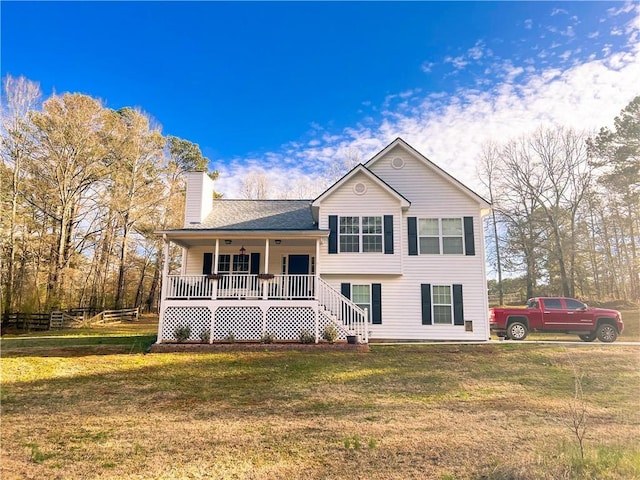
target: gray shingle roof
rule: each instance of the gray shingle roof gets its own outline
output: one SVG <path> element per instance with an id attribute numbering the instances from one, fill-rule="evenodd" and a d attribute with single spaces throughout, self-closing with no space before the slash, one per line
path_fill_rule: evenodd
<path id="1" fill-rule="evenodd" d="M 313 219 L 310 206 L 311 200 L 243 200 L 215 199 L 213 203 L 212 211 L 201 224 L 191 225 L 187 228 L 200 229 L 233 230 L 317 230 L 317 226 Z"/>

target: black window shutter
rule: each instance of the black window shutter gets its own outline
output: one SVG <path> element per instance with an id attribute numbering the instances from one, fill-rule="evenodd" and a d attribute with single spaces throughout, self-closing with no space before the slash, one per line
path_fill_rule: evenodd
<path id="1" fill-rule="evenodd" d="M 453 297 L 454 319 L 454 325 L 464 325 L 463 300 L 462 285 L 458 284 L 453 284 Z"/>
<path id="2" fill-rule="evenodd" d="M 203 260 L 203 265 L 202 274 L 204 275 L 208 275 L 214 273 L 212 272 L 213 258 L 213 253 L 212 253 L 206 252 L 208 253 L 204 253 Z"/>
<path id="3" fill-rule="evenodd" d="M 338 254 L 338 217 L 335 215 L 329 215 L 329 227 L 330 233 L 329 237 L 328 254 Z"/>
<path id="4" fill-rule="evenodd" d="M 421 294 L 422 316 L 422 325 L 432 325 L 431 304 L 431 284 L 421 284 Z"/>
<path id="5" fill-rule="evenodd" d="M 381 284 L 377 283 L 373 283 L 371 287 L 372 289 L 371 294 L 372 304 L 371 308 L 372 308 L 371 316 L 373 324 L 382 324 L 381 311 Z"/>
<path id="6" fill-rule="evenodd" d="M 473 217 L 464 217 L 464 229 L 465 251 L 465 255 L 475 255 L 474 234 Z"/>
<path id="7" fill-rule="evenodd" d="M 394 246 L 393 242 L 394 238 L 393 231 L 393 215 L 385 215 L 383 224 L 384 232 L 384 254 L 394 254 Z"/>
<path id="8" fill-rule="evenodd" d="M 351 288 L 350 283 L 341 283 L 341 292 L 343 296 L 349 299 L 351 299 Z M 350 317 L 350 312 L 349 308 L 345 305 L 343 305 L 343 309 L 342 313 L 343 319 L 346 323 Z"/>
<path id="9" fill-rule="evenodd" d="M 258 252 L 256 253 L 251 253 L 250 264 L 250 274 L 258 274 L 260 271 L 260 253 Z"/>
<path id="10" fill-rule="evenodd" d="M 418 255 L 418 248 L 417 243 L 418 245 L 417 226 L 417 221 L 416 217 L 408 217 L 408 255 Z"/>

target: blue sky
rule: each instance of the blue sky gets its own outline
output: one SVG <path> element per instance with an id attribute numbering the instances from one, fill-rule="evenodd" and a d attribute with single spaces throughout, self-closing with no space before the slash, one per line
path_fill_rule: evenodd
<path id="1" fill-rule="evenodd" d="M 251 171 L 263 172 L 269 178 L 272 196 L 290 195 L 291 190 L 308 188 L 329 165 L 356 156 L 364 161 L 396 137 L 401 136 L 450 173 L 476 189 L 475 163 L 483 141 L 500 141 L 527 133 L 541 125 L 559 124 L 580 129 L 593 129 L 612 124 L 613 118 L 640 90 L 640 8 L 638 3 L 608 2 L 395 2 L 228 2 L 1 2 L 0 9 L 2 26 L 1 71 L 39 82 L 44 93 L 81 92 L 102 99 L 107 107 L 137 106 L 161 123 L 163 132 L 197 142 L 221 174 L 218 187 L 228 198 L 238 195 L 240 179 Z"/>

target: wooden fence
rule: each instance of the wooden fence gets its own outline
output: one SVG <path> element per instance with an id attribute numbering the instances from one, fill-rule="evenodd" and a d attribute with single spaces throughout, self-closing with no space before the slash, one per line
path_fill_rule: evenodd
<path id="1" fill-rule="evenodd" d="M 10 328 L 19 330 L 30 331 L 44 331 L 50 329 L 50 313 L 34 313 L 14 312 L 4 314 L 2 318 L 2 332 Z"/>
<path id="2" fill-rule="evenodd" d="M 503 296 L 503 304 L 508 305 L 524 305 L 527 299 L 526 299 L 525 295 L 518 292 L 512 293 L 505 293 Z M 495 294 L 496 295 L 489 295 L 489 305 L 499 305 L 499 295 Z"/>
<path id="3" fill-rule="evenodd" d="M 62 311 L 54 311 L 47 313 L 27 313 L 23 312 L 5 313 L 2 317 L 2 321 L 1 328 L 3 333 L 10 329 L 28 331 L 43 331 L 54 329 L 82 327 L 89 327 L 95 324 L 103 324 L 118 323 L 124 321 L 134 321 L 138 319 L 139 312 L 139 308 L 133 308 L 114 310 L 107 310 L 97 313 L 91 309 L 79 308 L 64 312 Z"/>
<path id="4" fill-rule="evenodd" d="M 139 313 L 139 308 L 130 308 L 128 309 L 110 310 L 106 310 L 94 316 L 88 320 L 88 324 L 96 324 L 94 323 L 103 324 L 118 323 L 124 321 L 133 321 L 137 320 Z"/>

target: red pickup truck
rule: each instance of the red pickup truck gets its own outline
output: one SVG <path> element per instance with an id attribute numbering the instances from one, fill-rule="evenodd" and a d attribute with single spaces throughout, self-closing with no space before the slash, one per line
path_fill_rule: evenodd
<path id="1" fill-rule="evenodd" d="M 500 337 L 516 340 L 523 340 L 529 332 L 541 332 L 577 334 L 583 341 L 590 342 L 597 338 L 602 342 L 610 343 L 615 341 L 624 328 L 621 312 L 615 310 L 596 308 L 592 308 L 575 299 L 558 297 L 539 297 L 528 300 L 525 308 L 491 308 L 489 314 L 491 331 L 496 333 Z"/>

